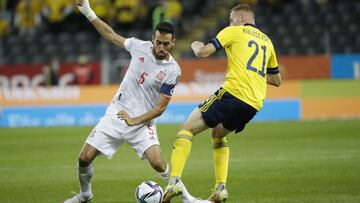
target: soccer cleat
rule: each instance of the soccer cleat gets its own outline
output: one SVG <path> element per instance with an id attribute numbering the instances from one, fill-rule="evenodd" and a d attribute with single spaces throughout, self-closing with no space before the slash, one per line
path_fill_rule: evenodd
<path id="1" fill-rule="evenodd" d="M 220 184 L 216 186 L 215 190 L 208 199 L 209 200 L 214 202 L 215 203 L 224 203 L 228 198 L 228 193 L 224 184 Z"/>
<path id="2" fill-rule="evenodd" d="M 176 178 L 172 178 L 169 183 L 169 184 L 166 188 L 164 192 L 164 194 L 163 198 L 162 203 L 170 203 L 170 200 L 174 197 L 178 196 L 182 194 L 182 183 L 180 179 Z"/>
<path id="3" fill-rule="evenodd" d="M 90 198 L 86 199 L 86 200 L 83 198 L 78 194 L 74 192 L 71 193 L 75 194 L 75 196 L 71 198 L 64 201 L 64 203 L 90 203 L 93 197 L 91 194 Z"/>

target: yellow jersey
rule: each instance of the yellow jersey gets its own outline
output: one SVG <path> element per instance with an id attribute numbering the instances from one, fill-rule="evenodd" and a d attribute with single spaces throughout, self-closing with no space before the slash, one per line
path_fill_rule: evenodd
<path id="1" fill-rule="evenodd" d="M 41 8 L 42 5 L 40 0 L 34 0 L 27 3 L 24 1 L 20 1 L 16 6 L 16 14 L 18 18 L 18 25 L 21 30 L 24 29 L 33 28 L 36 26 L 37 22 L 36 18 L 40 16 Z"/>
<path id="2" fill-rule="evenodd" d="M 279 72 L 277 59 L 273 45 L 270 39 L 252 24 L 246 24 L 241 26 L 229 26 L 220 31 L 216 37 L 210 41 L 218 51 L 219 50 L 224 47 L 226 52 L 228 61 L 226 77 L 222 88 L 237 98 L 250 105 L 259 111 L 262 107 L 266 94 L 266 74 L 269 73 L 275 74 Z"/>
<path id="3" fill-rule="evenodd" d="M 48 8 L 49 10 L 49 15 L 47 16 L 46 17 L 48 21 L 52 23 L 56 23 L 64 21 L 66 17 L 66 15 L 72 12 L 72 7 L 73 1 L 71 0 L 44 0 L 44 6 Z"/>

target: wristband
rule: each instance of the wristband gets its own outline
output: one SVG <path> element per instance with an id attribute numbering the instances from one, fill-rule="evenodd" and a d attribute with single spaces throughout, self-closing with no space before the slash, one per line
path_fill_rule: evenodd
<path id="1" fill-rule="evenodd" d="M 91 10 L 85 15 L 86 17 L 90 22 L 96 19 L 97 17 L 94 11 L 92 10 Z"/>

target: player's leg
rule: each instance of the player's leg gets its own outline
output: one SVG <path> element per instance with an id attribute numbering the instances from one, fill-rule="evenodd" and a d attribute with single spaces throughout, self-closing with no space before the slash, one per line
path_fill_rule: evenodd
<path id="1" fill-rule="evenodd" d="M 225 202 L 228 197 L 227 191 L 225 187 L 228 173 L 229 155 L 230 153 L 229 146 L 226 139 L 226 135 L 232 131 L 230 131 L 223 127 L 222 122 L 212 129 L 213 156 L 214 161 L 215 175 L 216 182 L 214 191 L 208 199 L 219 202 Z"/>
<path id="2" fill-rule="evenodd" d="M 145 150 L 144 155 L 145 157 L 149 162 L 152 168 L 158 172 L 160 174 L 161 178 L 167 181 L 169 180 L 169 175 L 170 169 L 169 165 L 165 162 L 161 155 L 160 148 L 160 146 L 158 145 L 152 145 L 152 146 Z"/>
<path id="3" fill-rule="evenodd" d="M 184 167 L 190 153 L 192 145 L 192 141 L 195 135 L 203 131 L 208 128 L 205 123 L 199 110 L 200 109 L 195 109 L 190 115 L 180 131 L 179 132 L 175 141 L 171 157 L 171 168 L 170 177 L 181 177 Z"/>
<path id="4" fill-rule="evenodd" d="M 156 125 L 145 125 L 134 131 L 132 131 L 131 135 L 124 135 L 127 137 L 126 140 L 131 147 L 135 150 L 139 158 L 148 160 L 149 163 L 154 170 L 157 171 L 164 180 L 168 181 L 170 168 L 164 160 L 161 155 L 160 144 L 158 138 L 157 132 Z"/>
<path id="5" fill-rule="evenodd" d="M 219 101 L 225 92 L 225 91 L 221 89 L 211 96 L 202 104 L 196 109 L 192 113 L 184 125 L 182 129 L 179 133 L 174 145 L 171 158 L 171 170 L 170 175 L 171 177 L 168 185 L 164 193 L 164 202 L 169 202 L 170 198 L 178 194 L 172 195 L 172 189 L 176 185 L 176 178 L 180 178 L 191 149 L 192 141 L 195 135 L 203 131 L 208 128 L 213 128 L 222 121 L 225 112 L 223 111 L 224 107 L 223 102 Z"/>
<path id="6" fill-rule="evenodd" d="M 93 175 L 93 167 L 92 162 L 95 158 L 98 153 L 99 153 L 97 149 L 90 145 L 86 143 L 85 143 L 80 153 L 77 165 L 78 178 L 80 186 L 80 193 L 75 195 L 75 196 L 65 201 L 64 203 L 82 203 L 89 202 L 92 198 L 93 197 L 91 185 L 91 179 Z"/>
<path id="7" fill-rule="evenodd" d="M 216 183 L 214 191 L 209 198 L 211 200 L 217 203 L 224 202 L 228 199 L 228 193 L 226 189 L 226 182 L 228 170 L 229 152 L 227 141 L 225 136 L 232 131 L 235 131 L 235 133 L 241 132 L 245 127 L 248 122 L 254 117 L 256 113 L 256 109 L 227 93 L 225 93 L 222 100 L 226 105 L 230 107 L 227 111 L 228 112 L 225 117 L 223 121 L 214 128 L 212 136 L 213 144 L 213 154 L 214 158 L 215 170 Z"/>
<path id="8" fill-rule="evenodd" d="M 95 158 L 99 153 L 99 152 L 96 148 L 92 146 L 87 143 L 85 143 L 85 144 L 82 150 L 81 150 L 78 162 L 78 177 L 80 185 L 80 193 L 79 195 L 84 199 L 91 199 L 92 197 L 91 179 L 93 175 L 93 165 L 92 163 Z"/>
<path id="9" fill-rule="evenodd" d="M 171 168 L 170 177 L 181 177 L 184 166 L 190 153 L 191 148 L 193 139 L 195 135 L 209 128 L 217 127 L 215 126 L 222 121 L 223 115 L 222 109 L 224 109 L 223 105 L 219 101 L 223 94 L 224 90 L 220 89 L 208 98 L 204 103 L 200 105 L 192 112 L 183 126 L 181 131 L 178 133 L 177 138 L 174 145 L 171 158 Z"/>
<path id="10" fill-rule="evenodd" d="M 203 121 L 201 113 L 199 109 L 195 109 L 190 115 L 180 131 L 179 132 L 173 147 L 171 158 L 171 164 L 170 179 L 167 187 L 164 192 L 164 196 L 163 203 L 169 202 L 174 197 L 180 195 L 182 191 L 179 181 L 186 162 L 190 153 L 193 139 L 195 135 L 204 130 L 208 128 L 204 121 Z"/>
<path id="11" fill-rule="evenodd" d="M 93 167 L 92 163 L 96 156 L 101 154 L 105 155 L 110 160 L 122 143 L 121 139 L 114 138 L 103 132 L 94 129 L 88 137 L 80 153 L 78 163 L 78 175 L 80 186 L 80 194 L 75 195 L 74 197 L 67 200 L 63 203 L 85 203 L 90 201 L 93 197 L 91 185 L 91 181 L 93 174 Z"/>

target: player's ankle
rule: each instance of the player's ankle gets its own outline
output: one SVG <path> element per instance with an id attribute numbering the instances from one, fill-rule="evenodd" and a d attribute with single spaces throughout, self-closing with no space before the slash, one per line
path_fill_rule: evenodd
<path id="1" fill-rule="evenodd" d="M 166 164 L 166 168 L 164 172 L 159 172 L 160 175 L 163 180 L 168 181 L 169 181 L 170 177 L 170 168 L 168 164 Z"/>
<path id="2" fill-rule="evenodd" d="M 180 180 L 180 177 L 175 176 L 171 176 L 169 179 L 169 184 L 172 185 L 170 184 L 174 184 L 178 181 L 176 180 Z"/>
<path id="3" fill-rule="evenodd" d="M 91 191 L 88 191 L 84 192 L 80 192 L 79 197 L 84 201 L 91 199 L 93 196 L 92 192 Z"/>

